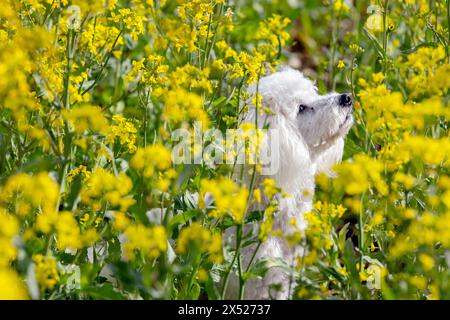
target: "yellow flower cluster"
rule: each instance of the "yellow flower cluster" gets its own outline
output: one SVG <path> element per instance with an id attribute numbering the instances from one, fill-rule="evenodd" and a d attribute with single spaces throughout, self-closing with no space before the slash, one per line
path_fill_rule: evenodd
<path id="1" fill-rule="evenodd" d="M 407 253 L 415 253 L 418 249 L 429 246 L 434 246 L 437 242 L 445 248 L 450 248 L 450 222 L 449 224 L 450 213 L 446 213 L 440 216 L 433 214 L 430 212 L 424 212 L 421 217 L 413 220 L 405 233 L 398 236 L 390 248 L 390 259 L 397 259 Z M 424 268 L 428 271 L 431 267 Z"/>
<path id="2" fill-rule="evenodd" d="M 173 88 L 184 88 L 188 90 L 199 89 L 204 91 L 208 93 L 211 93 L 213 89 L 213 85 L 210 80 L 210 71 L 208 67 L 201 69 L 193 65 L 187 64 L 181 67 L 177 67 L 169 76 L 169 85 Z"/>
<path id="3" fill-rule="evenodd" d="M 258 79 L 265 74 L 265 68 L 266 56 L 260 52 L 253 50 L 252 54 L 245 52 L 237 52 L 232 48 L 227 45 L 225 41 L 221 41 L 215 44 L 224 57 L 214 62 L 214 67 L 222 71 L 230 73 L 232 79 L 246 78 L 246 84 L 251 84 L 257 82 Z"/>
<path id="4" fill-rule="evenodd" d="M 402 141 L 395 147 L 391 151 L 390 157 L 385 157 L 388 159 L 397 159 L 397 164 L 402 163 L 406 163 L 415 159 L 421 160 L 424 164 L 433 165 L 441 165 L 448 166 L 447 162 L 448 162 L 450 155 L 450 140 L 445 137 L 438 139 L 434 139 L 421 136 L 414 136 L 405 134 Z M 390 166 L 391 170 L 394 170 L 394 166 Z"/>
<path id="5" fill-rule="evenodd" d="M 410 98 L 415 99 L 421 97 L 425 97 L 437 95 L 441 96 L 449 90 L 450 86 L 450 65 L 442 62 L 446 56 L 445 49 L 441 46 L 434 48 L 423 47 L 418 49 L 415 53 L 408 55 L 407 60 L 404 64 L 405 68 L 401 74 L 406 78 L 406 85 L 410 92 Z"/>
<path id="6" fill-rule="evenodd" d="M 134 259 L 137 251 L 139 251 L 142 255 L 153 259 L 158 257 L 167 250 L 167 235 L 163 226 L 157 226 L 149 227 L 141 224 L 132 224 L 125 228 L 124 233 L 126 241 L 123 245 L 124 254 L 127 259 Z"/>
<path id="7" fill-rule="evenodd" d="M 257 129 L 255 125 L 251 123 L 244 123 L 239 126 L 239 130 L 236 130 L 235 135 L 231 137 L 241 145 L 242 149 L 240 150 L 236 150 L 237 154 L 245 153 L 246 163 L 252 165 L 256 164 L 256 168 L 257 172 L 260 172 L 261 162 L 261 156 L 262 150 L 261 145 L 266 137 L 266 133 L 264 131 Z M 262 106 L 259 103 L 258 106 Z"/>
<path id="8" fill-rule="evenodd" d="M 35 264 L 36 279 L 42 289 L 52 289 L 56 285 L 59 280 L 59 276 L 57 268 L 56 259 L 51 256 L 45 256 L 38 254 L 33 256 L 33 260 Z"/>
<path id="9" fill-rule="evenodd" d="M 137 130 L 134 124 L 129 120 L 120 115 L 115 114 L 112 119 L 113 123 L 109 129 L 107 133 L 107 143 L 114 143 L 116 140 L 119 141 L 120 145 L 126 147 L 126 152 L 133 153 L 137 150 L 136 144 L 137 136 Z"/>
<path id="10" fill-rule="evenodd" d="M 208 115 L 203 108 L 203 99 L 195 93 L 189 92 L 184 89 L 178 88 L 180 89 L 170 90 L 166 91 L 163 97 L 164 101 L 164 120 L 177 124 L 187 121 L 197 121 L 201 122 L 203 127 L 208 127 L 209 123 L 209 119 Z"/>
<path id="11" fill-rule="evenodd" d="M 172 167 L 171 152 L 164 146 L 160 144 L 154 144 L 142 149 L 138 149 L 136 153 L 132 158 L 130 162 L 130 167 L 142 173 L 143 177 L 148 178 L 152 178 L 156 177 L 156 185 L 160 191 L 167 191 L 170 184 L 176 176 L 176 172 Z"/>
<path id="12" fill-rule="evenodd" d="M 90 178 L 91 174 L 90 170 L 89 172 L 86 166 L 82 165 L 81 165 L 68 172 L 66 179 L 67 183 L 70 184 L 72 183 L 76 176 L 81 175 L 84 182 L 88 180 Z"/>
<path id="13" fill-rule="evenodd" d="M 41 172 L 33 176 L 24 173 L 20 173 L 9 178 L 0 190 L 0 208 L 3 208 L 7 212 L 18 216 L 23 219 L 32 214 L 39 211 L 45 214 L 50 213 L 54 213 L 56 209 L 56 204 L 59 197 L 59 190 L 57 185 L 46 172 Z"/>
<path id="14" fill-rule="evenodd" d="M 0 268 L 0 300 L 25 300 L 29 299 L 25 284 L 16 272 L 12 270 L 8 269 Z"/>
<path id="15" fill-rule="evenodd" d="M 33 91 L 32 72 L 38 68 L 36 50 L 46 46 L 51 40 L 50 34 L 43 28 L 36 28 L 32 30 L 24 28 L 17 22 L 18 16 L 13 8 L 15 5 L 7 3 L 0 17 L 4 21 L 0 30 L 0 78 L 0 98 L 2 102 L 0 105 L 0 110 L 7 109 L 12 111 L 13 117 L 19 130 L 27 130 L 31 118 L 27 117 L 29 112 L 37 111 L 43 109 L 37 98 L 37 92 Z"/>
<path id="16" fill-rule="evenodd" d="M 15 235 L 19 233 L 19 223 L 15 217 L 4 212 L 0 208 L 0 246 L 2 249 L 0 252 L 0 270 L 5 267 L 11 262 L 16 259 L 18 253 L 16 248 L 13 243 Z"/>
<path id="17" fill-rule="evenodd" d="M 267 44 L 261 44 L 261 50 L 263 54 L 272 59 L 273 58 L 280 54 L 281 48 L 285 47 L 287 42 L 290 38 L 289 33 L 284 29 L 290 24 L 290 19 L 274 14 L 273 16 L 269 17 L 266 21 L 260 22 L 259 27 L 256 33 L 256 38 L 259 40 L 264 40 L 268 42 Z"/>
<path id="18" fill-rule="evenodd" d="M 345 2 L 344 0 L 335 0 L 337 1 L 333 1 L 333 7 L 334 11 L 338 14 L 341 14 L 350 12 L 350 8 L 349 7 Z"/>
<path id="19" fill-rule="evenodd" d="M 233 218 L 236 223 L 242 224 L 247 207 L 248 191 L 245 187 L 240 187 L 234 182 L 227 178 L 224 177 L 212 180 L 202 180 L 200 186 L 200 199 L 204 199 L 206 193 L 210 193 L 215 201 L 215 208 L 208 214 L 215 218 L 221 218 L 228 214 Z M 202 202 L 199 206 L 205 206 Z"/>
<path id="20" fill-rule="evenodd" d="M 308 223 L 308 227 L 305 232 L 308 240 L 311 246 L 310 250 L 320 250 L 320 248 L 330 249 L 333 244 L 331 237 L 331 233 L 333 229 L 335 221 L 342 217 L 346 210 L 342 205 L 337 205 L 319 201 L 314 203 L 313 210 L 305 214 L 305 217 Z"/>
<path id="21" fill-rule="evenodd" d="M 213 233 L 209 230 L 205 228 L 198 222 L 194 222 L 189 226 L 182 229 L 177 240 L 176 247 L 176 251 L 181 254 L 185 254 L 189 252 L 194 248 L 195 248 L 208 255 L 208 260 L 213 263 L 220 263 L 223 261 L 222 248 L 222 239 L 221 235 L 217 233 Z"/>
<path id="22" fill-rule="evenodd" d="M 271 204 L 265 208 L 264 213 L 264 219 L 262 223 L 261 224 L 260 229 L 258 234 L 258 238 L 262 241 L 266 241 L 269 235 L 272 231 L 272 228 L 274 220 L 274 215 L 277 209 L 277 205 Z"/>
<path id="23" fill-rule="evenodd" d="M 210 27 L 210 20 L 217 5 L 221 5 L 223 1 L 196 0 L 192 1 L 180 1 L 178 8 L 178 16 L 174 19 L 166 19 L 161 22 L 161 28 L 167 38 L 166 41 L 159 39 L 160 42 L 165 42 L 168 40 L 173 45 L 175 50 L 179 52 L 183 49 L 191 53 L 195 51 L 199 48 L 202 39 L 205 39 L 207 43 L 211 41 L 212 35 L 209 29 Z M 220 21 L 223 27 L 227 25 L 226 17 L 224 21 Z"/>
<path id="24" fill-rule="evenodd" d="M 132 180 L 124 173 L 122 173 L 115 175 L 101 168 L 98 168 L 91 173 L 89 178 L 80 193 L 81 201 L 96 211 L 101 210 L 106 204 L 106 202 L 113 207 L 117 207 L 124 213 L 129 207 L 135 203 L 135 200 L 128 195 L 132 188 Z"/>
<path id="25" fill-rule="evenodd" d="M 36 227 L 37 231 L 47 234 L 51 234 L 56 233 L 57 245 L 58 249 L 62 251 L 69 249 L 74 250 L 83 248 L 91 245 L 98 240 L 99 236 L 94 228 L 87 229 L 84 233 L 81 232 L 80 227 L 72 212 L 64 211 L 59 213 L 55 212 L 48 214 L 42 214 L 37 217 L 36 222 Z"/>
<path id="26" fill-rule="evenodd" d="M 353 157 L 353 162 L 347 162 L 343 163 L 336 168 L 337 173 L 339 177 L 333 185 L 339 190 L 345 190 L 346 193 L 350 195 L 359 195 L 365 192 L 370 188 L 372 188 L 384 196 L 388 192 L 387 187 L 382 175 L 385 169 L 383 163 L 364 154 L 358 154 Z"/>
<path id="27" fill-rule="evenodd" d="M 126 29 L 129 33 L 131 37 L 134 41 L 137 41 L 139 36 L 144 32 L 144 27 L 145 17 L 136 13 L 137 12 L 129 8 L 119 9 L 118 14 L 111 12 L 111 20 L 120 26 L 121 29 Z"/>
<path id="28" fill-rule="evenodd" d="M 166 74 L 169 70 L 169 66 L 163 63 L 165 57 L 158 55 L 149 55 L 148 57 L 132 62 L 132 68 L 125 78 L 125 81 L 129 82 L 133 82 L 139 79 L 146 85 L 153 87 L 159 87 L 168 82 Z"/>
<path id="29" fill-rule="evenodd" d="M 262 187 L 264 187 L 264 193 L 267 197 L 268 199 L 272 199 L 277 193 L 281 192 L 281 190 L 278 186 L 277 188 L 275 181 L 272 179 L 266 178 L 261 184 Z"/>
<path id="30" fill-rule="evenodd" d="M 86 130 L 90 130 L 97 133 L 106 133 L 108 129 L 108 123 L 104 116 L 103 112 L 99 107 L 91 106 L 82 106 L 80 107 L 62 111 L 62 116 L 64 120 L 68 121 L 74 129 L 77 134 L 83 134 Z"/>
<path id="31" fill-rule="evenodd" d="M 115 43 L 119 45 L 124 43 L 123 38 L 120 36 L 121 32 L 118 26 L 111 26 L 107 17 L 101 15 L 97 15 L 95 20 L 86 20 L 84 29 L 80 36 L 79 50 L 88 55 L 97 63 L 102 63 L 104 56 L 104 50 L 111 51 L 115 48 L 113 46 Z M 120 54 L 120 51 L 113 51 L 114 54 Z M 88 10 L 83 12 L 89 12 Z"/>

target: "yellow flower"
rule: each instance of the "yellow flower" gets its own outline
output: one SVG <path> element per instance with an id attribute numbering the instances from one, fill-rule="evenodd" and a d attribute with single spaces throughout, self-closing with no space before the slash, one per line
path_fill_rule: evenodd
<path id="1" fill-rule="evenodd" d="M 345 266 L 343 267 L 339 267 L 337 270 L 337 272 L 341 274 L 342 276 L 346 277 L 348 276 L 348 272 Z"/>
<path id="2" fill-rule="evenodd" d="M 87 170 L 87 167 L 82 165 L 80 165 L 80 166 L 70 171 L 67 175 L 66 179 L 68 184 L 70 184 L 72 183 L 74 178 L 78 175 L 82 175 L 83 176 L 83 180 L 84 182 L 89 179 L 91 172 Z"/>
<path id="3" fill-rule="evenodd" d="M 99 107 L 91 106 L 83 106 L 76 108 L 62 111 L 62 115 L 63 119 L 69 122 L 73 127 L 76 133 L 83 134 L 87 130 L 91 130 L 94 132 L 99 132 L 106 133 L 108 129 L 108 124 L 101 109 Z"/>
<path id="4" fill-rule="evenodd" d="M 146 18 L 135 11 L 129 8 L 120 9 L 117 15 L 113 10 L 111 13 L 111 20 L 116 23 L 120 23 L 123 27 L 125 29 L 130 33 L 131 38 L 135 41 L 137 41 L 139 35 L 143 34 L 144 30 L 144 23 L 146 20 Z"/>
<path id="5" fill-rule="evenodd" d="M 114 143 L 116 140 L 119 141 L 120 145 L 127 147 L 129 153 L 134 153 L 137 149 L 136 145 L 137 135 L 137 130 L 133 123 L 122 116 L 115 114 L 112 119 L 114 124 L 110 126 L 109 130 L 107 133 L 107 143 Z"/>
<path id="6" fill-rule="evenodd" d="M 45 256 L 38 254 L 33 256 L 33 260 L 35 263 L 35 269 L 36 277 L 37 281 L 42 289 L 51 289 L 57 284 L 59 280 L 59 276 L 56 264 L 56 259 L 51 256 Z"/>
<path id="7" fill-rule="evenodd" d="M 209 118 L 207 114 L 203 109 L 203 101 L 202 97 L 194 93 L 189 92 L 182 89 L 168 90 L 164 95 L 164 100 L 165 104 L 163 114 L 165 120 L 178 124 L 187 121 L 200 121 L 203 127 L 208 127 L 209 123 Z"/>
<path id="8" fill-rule="evenodd" d="M 124 234 L 126 238 L 126 242 L 123 244 L 123 248 L 126 258 L 131 260 L 135 258 L 136 251 L 140 251 L 144 256 L 148 256 L 150 258 L 156 258 L 158 257 L 167 250 L 167 234 L 165 229 L 161 226 L 148 227 L 141 224 L 132 224 L 125 228 Z"/>
<path id="9" fill-rule="evenodd" d="M 437 46 L 436 48 L 424 47 L 418 49 L 417 52 L 408 55 L 402 74 L 406 79 L 406 85 L 410 92 L 411 98 L 417 98 L 422 96 L 443 95 L 450 87 L 450 82 L 449 78 L 450 70 L 450 65 L 440 62 L 446 57 L 445 50 L 442 46 Z"/>
<path id="10" fill-rule="evenodd" d="M 375 224 L 375 226 L 380 224 L 383 223 L 384 219 L 383 214 L 381 212 L 377 212 L 373 215 L 372 222 L 374 226 Z"/>
<path id="11" fill-rule="evenodd" d="M 254 199 L 255 199 L 258 204 L 261 203 L 261 190 L 259 188 L 255 188 L 253 192 Z"/>
<path id="12" fill-rule="evenodd" d="M 127 217 L 125 213 L 121 212 L 115 212 L 114 217 L 114 221 L 113 226 L 116 230 L 120 231 L 124 231 L 131 223 L 131 220 Z"/>
<path id="13" fill-rule="evenodd" d="M 276 206 L 272 204 L 271 203 L 264 211 L 264 219 L 262 223 L 261 224 L 260 229 L 258 234 L 258 238 L 262 241 L 266 241 L 269 235 L 272 231 L 272 229 L 274 218 L 274 214 L 276 210 Z"/>
<path id="14" fill-rule="evenodd" d="M 166 192 L 174 179 L 175 179 L 177 175 L 176 171 L 172 167 L 171 151 L 161 144 L 155 144 L 142 149 L 138 149 L 136 153 L 132 158 L 130 162 L 130 167 L 141 172 L 144 177 L 155 181 L 156 188 L 161 191 Z"/>
<path id="15" fill-rule="evenodd" d="M 62 252 L 68 248 L 73 249 L 78 249 L 83 247 L 83 244 L 80 232 L 80 229 L 77 222 L 74 218 L 72 212 L 63 212 L 57 216 L 57 220 L 54 222 L 57 233 L 57 245 Z"/>
<path id="16" fill-rule="evenodd" d="M 203 268 L 200 268 L 197 273 L 197 279 L 201 282 L 205 282 L 207 281 L 209 276 L 207 271 Z"/>
<path id="17" fill-rule="evenodd" d="M 19 224 L 17 220 L 14 216 L 8 214 L 0 207 L 0 262 L 0 269 L 9 265 L 9 263 L 16 259 L 18 251 L 13 243 L 13 239 L 15 235 L 19 232 Z"/>
<path id="18" fill-rule="evenodd" d="M 285 46 L 290 37 L 289 33 L 284 30 L 288 25 L 290 23 L 290 19 L 284 18 L 280 15 L 274 14 L 265 21 L 260 22 L 259 27 L 256 34 L 256 38 L 260 40 L 264 40 L 268 41 L 268 45 L 262 45 L 262 50 L 267 56 L 271 57 L 275 57 L 278 53 L 279 48 L 281 48 Z"/>
<path id="19" fill-rule="evenodd" d="M 280 192 L 281 190 L 280 188 L 276 187 L 275 182 L 273 179 L 266 178 L 261 184 L 264 188 L 264 193 L 267 197 L 268 199 L 272 199 L 275 195 L 276 194 Z"/>
<path id="20" fill-rule="evenodd" d="M 126 211 L 130 206 L 134 204 L 134 200 L 127 195 L 132 190 L 132 180 L 124 173 L 117 174 L 117 176 L 101 168 L 99 168 L 93 171 L 80 192 L 80 198 L 83 203 L 91 206 L 96 211 L 101 209 L 103 199 L 108 201 L 109 204 L 113 207 L 119 207 L 122 212 Z"/>
<path id="21" fill-rule="evenodd" d="M 198 223 L 194 222 L 191 226 L 186 227 L 182 229 L 178 238 L 176 248 L 176 252 L 183 254 L 188 253 L 190 246 L 194 246 L 204 252 L 208 254 L 208 259 L 213 263 L 221 263 L 223 259 L 222 252 L 222 238 L 219 234 L 215 234 Z"/>
<path id="22" fill-rule="evenodd" d="M 409 278 L 409 282 L 415 287 L 421 290 L 425 290 L 427 286 L 427 281 L 425 277 L 418 275 L 416 275 Z"/>
<path id="23" fill-rule="evenodd" d="M 426 254 L 420 254 L 419 256 L 419 260 L 421 263 L 425 271 L 429 271 L 432 269 L 433 269 L 435 263 L 433 258 Z"/>
<path id="24" fill-rule="evenodd" d="M 237 224 L 242 224 L 247 206 L 248 191 L 245 187 L 240 187 L 230 179 L 222 177 L 214 180 L 202 180 L 200 184 L 200 191 L 201 199 L 203 199 L 206 193 L 210 192 L 215 202 L 215 209 L 209 213 L 213 217 L 219 218 L 224 216 L 226 214 L 230 214 Z"/>
<path id="25" fill-rule="evenodd" d="M 353 157 L 353 163 L 345 162 L 335 167 L 339 177 L 334 182 L 335 187 L 341 190 L 343 190 L 350 195 L 355 195 L 360 194 L 372 187 L 382 194 L 387 194 L 388 188 L 382 176 L 384 169 L 383 163 L 364 154 L 358 154 Z"/>
<path id="26" fill-rule="evenodd" d="M 334 2 L 333 0 L 334 7 L 333 9 L 339 14 L 346 13 L 350 11 L 350 9 L 346 3 L 345 4 L 344 0 L 335 0 Z"/>
<path id="27" fill-rule="evenodd" d="M 16 175 L 9 177 L 4 186 L 0 188 L 0 207 L 8 208 L 11 213 L 23 217 L 27 216 L 37 210 L 46 213 L 55 212 L 57 200 L 59 196 L 59 189 L 57 185 L 46 172 L 41 172 L 32 176 L 24 173 L 20 173 Z M 8 205 L 14 203 L 14 206 Z"/>
<path id="28" fill-rule="evenodd" d="M 0 300 L 25 300 L 29 299 L 29 297 L 25 286 L 23 282 L 15 271 L 8 269 L 0 268 Z"/>

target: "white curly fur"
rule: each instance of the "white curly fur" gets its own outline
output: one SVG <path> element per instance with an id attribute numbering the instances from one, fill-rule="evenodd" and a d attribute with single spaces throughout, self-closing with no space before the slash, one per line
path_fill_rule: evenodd
<path id="1" fill-rule="evenodd" d="M 319 95 L 313 82 L 294 69 L 288 69 L 271 74 L 261 79 L 258 85 L 258 92 L 263 97 L 263 107 L 267 107 L 272 111 L 267 115 L 258 114 L 258 127 L 262 128 L 267 123 L 271 129 L 278 130 L 280 162 L 278 170 L 273 176 L 258 176 L 255 181 L 256 186 L 266 178 L 272 178 L 283 191 L 289 194 L 288 198 L 276 195 L 279 211 L 274 220 L 273 230 L 280 229 L 285 234 L 304 230 L 307 226 L 302 214 L 311 210 L 314 190 L 314 176 L 320 172 L 332 173 L 330 167 L 341 160 L 344 146 L 344 138 L 353 123 L 351 103 L 344 107 L 339 102 L 340 94 L 332 93 L 323 96 Z M 277 266 L 269 270 L 263 279 L 252 279 L 246 282 L 244 299 L 288 299 L 291 292 L 289 274 Z M 305 249 L 301 246 L 289 247 L 284 239 L 270 235 L 257 252 L 255 262 L 260 258 L 280 258 L 290 265 L 295 264 L 295 258 Z M 246 268 L 255 249 L 255 244 L 242 249 L 242 265 Z M 232 276 L 227 297 L 237 298 L 238 286 L 237 276 Z M 255 107 L 251 105 L 242 122 L 255 123 Z M 226 236 L 230 244 L 234 244 L 234 231 L 230 230 Z M 257 232 L 257 226 L 247 226 L 244 232 Z M 281 290 L 269 290 L 271 284 L 278 284 Z M 249 94 L 255 94 L 256 86 L 249 88 Z M 290 222 L 294 217 L 297 222 L 295 227 Z M 262 205 L 267 205 L 268 200 L 264 199 Z M 257 208 L 249 208 L 250 211 Z"/>

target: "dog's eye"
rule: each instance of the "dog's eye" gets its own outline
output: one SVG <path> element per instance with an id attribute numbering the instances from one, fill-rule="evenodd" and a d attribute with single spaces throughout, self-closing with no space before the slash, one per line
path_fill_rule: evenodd
<path id="1" fill-rule="evenodd" d="M 308 107 L 302 104 L 300 104 L 298 108 L 298 113 L 301 113 L 304 112 L 307 108 Z"/>

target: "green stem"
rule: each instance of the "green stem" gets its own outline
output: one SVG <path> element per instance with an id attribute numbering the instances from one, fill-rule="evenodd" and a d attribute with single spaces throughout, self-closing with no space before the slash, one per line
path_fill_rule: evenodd
<path id="1" fill-rule="evenodd" d="M 363 204 L 364 194 L 362 194 L 361 199 L 361 204 L 359 216 L 359 229 L 360 233 L 359 240 L 360 260 L 359 272 L 362 272 L 363 270 L 363 266 L 364 248 L 363 250 L 364 242 L 364 231 L 363 212 Z"/>
<path id="2" fill-rule="evenodd" d="M 188 296 L 191 291 L 194 281 L 199 269 L 201 260 L 201 256 L 199 255 L 198 255 L 195 260 L 196 260 L 194 265 L 195 265 L 189 277 L 188 284 L 184 293 L 184 299 L 188 298 Z M 189 297 L 192 298 L 194 297 Z"/>
<path id="3" fill-rule="evenodd" d="M 220 21 L 218 21 L 216 27 L 214 28 L 213 35 L 211 42 L 212 43 L 208 46 L 208 35 L 206 39 L 205 56 L 204 63 L 203 67 L 206 67 L 207 63 L 208 63 L 210 54 L 215 42 L 217 35 L 218 32 L 217 32 L 220 25 Z M 220 6 L 218 10 L 220 16 L 222 16 L 223 6 L 223 4 L 220 4 Z M 208 34 L 209 32 L 209 25 L 208 26 Z M 211 15 L 210 18 L 211 20 Z"/>
<path id="4" fill-rule="evenodd" d="M 249 272 L 251 266 L 261 245 L 262 245 L 262 241 L 260 240 L 257 245 L 257 246 L 254 251 L 252 256 L 249 262 L 245 272 Z"/>
<path id="5" fill-rule="evenodd" d="M 223 300 L 225 299 L 226 291 L 228 286 L 229 280 L 229 276 L 233 266 L 240 252 L 242 231 L 242 225 L 237 225 L 236 230 L 236 248 L 234 256 L 232 261 L 231 261 L 230 265 L 225 274 L 224 279 L 224 284 L 222 289 L 221 298 Z"/>
<path id="6" fill-rule="evenodd" d="M 242 277 L 242 258 L 240 254 L 238 257 L 238 264 L 239 282 L 239 300 L 243 300 L 244 296 L 244 287 L 245 281 Z"/>
<path id="7" fill-rule="evenodd" d="M 258 252 L 260 247 L 261 247 L 262 241 L 259 241 L 256 248 L 255 249 L 249 262 L 245 271 L 245 273 L 248 273 L 252 265 L 257 253 Z M 244 297 L 244 296 L 246 281 L 242 281 L 244 282 L 240 283 L 240 292 L 239 297 L 242 301 Z"/>
<path id="8" fill-rule="evenodd" d="M 384 74 L 386 77 L 388 70 L 388 55 L 387 51 L 388 33 L 387 18 L 388 4 L 388 0 L 384 0 L 383 17 L 383 46 L 384 58 L 383 60 Z"/>
<path id="9" fill-rule="evenodd" d="M 46 250 L 46 255 L 49 255 L 50 251 L 51 253 L 51 249 L 54 239 L 54 235 L 52 234 L 50 234 L 47 241 Z"/>
<path id="10" fill-rule="evenodd" d="M 66 109 L 70 108 L 70 93 L 69 89 L 70 83 L 70 75 L 72 63 L 72 49 L 70 43 L 71 45 L 71 35 L 73 31 L 70 28 L 67 33 L 67 44 L 66 48 L 67 62 L 67 66 L 66 73 L 64 81 L 65 91 L 64 96 L 63 105 Z"/>
<path id="11" fill-rule="evenodd" d="M 213 14 L 212 12 L 209 16 L 208 23 L 207 33 L 205 41 L 204 56 L 203 63 L 200 67 L 203 69 L 206 65 L 207 60 L 208 48 L 208 42 L 210 33 L 212 18 Z M 200 53 L 199 51 L 199 55 L 200 57 Z"/>
<path id="12" fill-rule="evenodd" d="M 83 95 L 87 93 L 89 91 L 97 84 L 99 80 L 112 55 L 112 53 L 119 39 L 122 34 L 123 30 L 120 30 L 119 34 L 118 34 L 113 43 L 111 49 L 108 53 L 104 63 L 103 64 L 93 83 L 80 94 Z"/>

